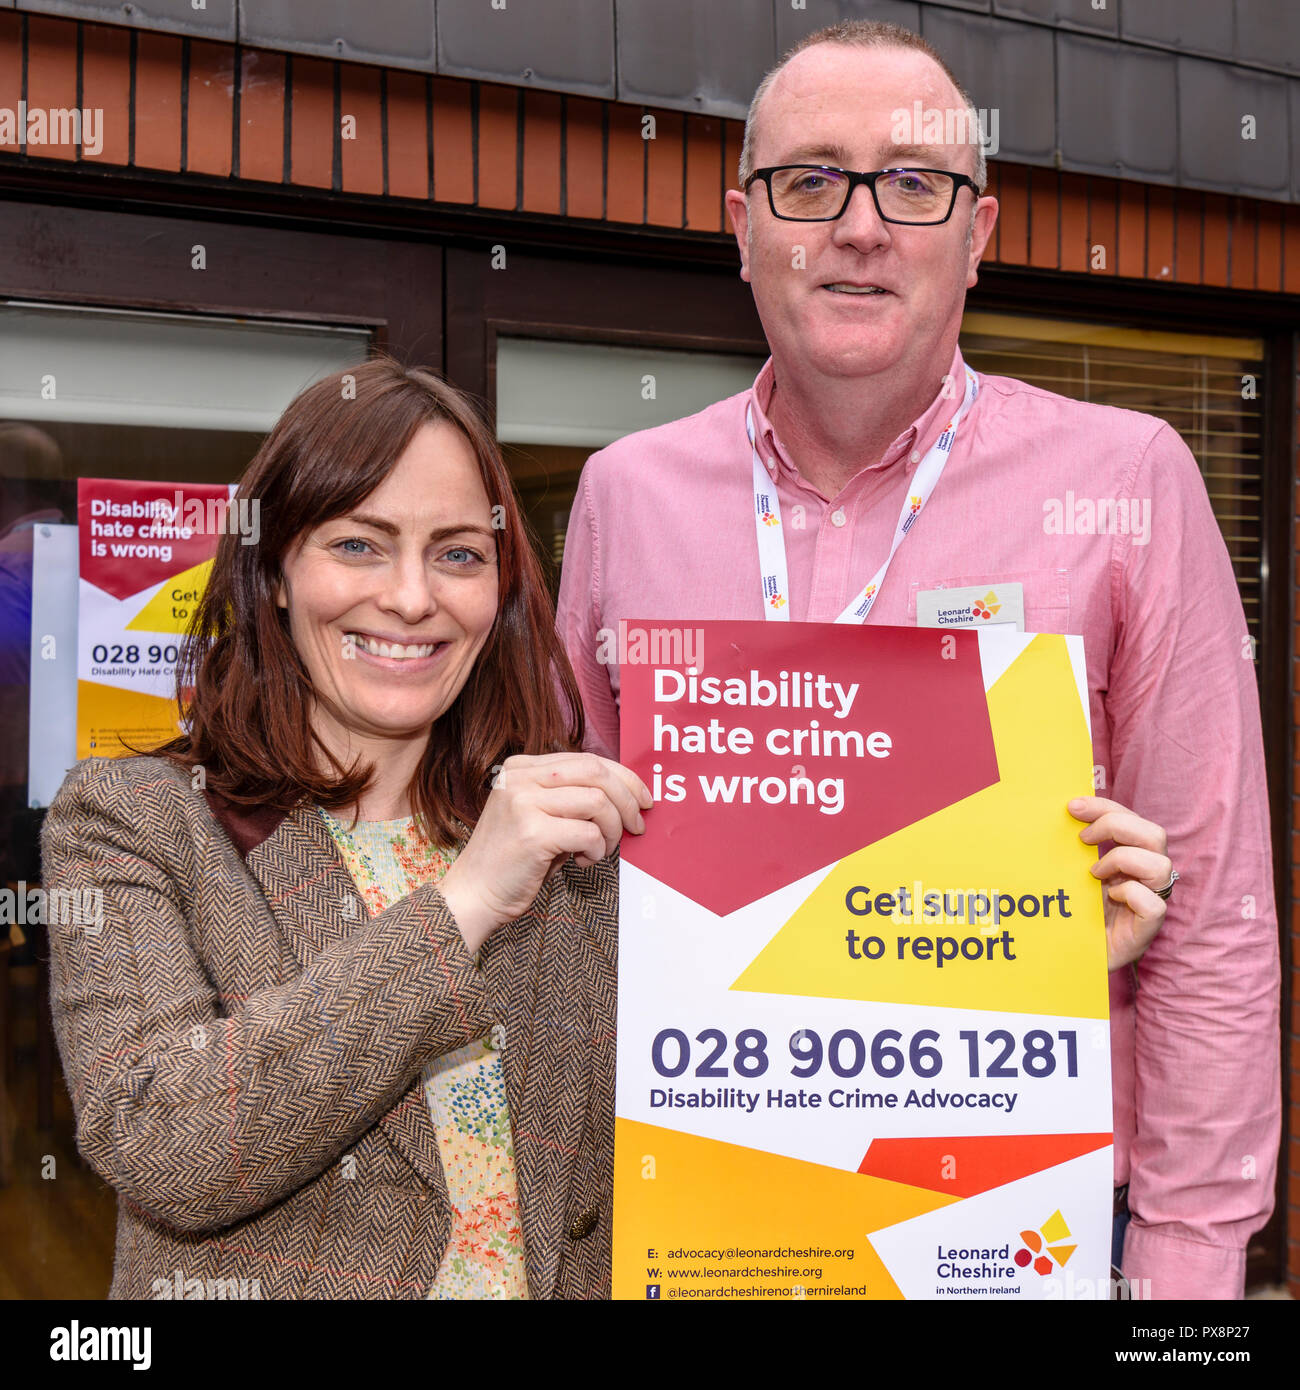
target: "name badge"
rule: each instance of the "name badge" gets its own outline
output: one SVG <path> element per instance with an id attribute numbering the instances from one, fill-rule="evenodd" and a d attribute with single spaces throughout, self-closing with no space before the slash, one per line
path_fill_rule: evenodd
<path id="1" fill-rule="evenodd" d="M 917 626 L 922 627 L 953 628 L 980 628 L 997 625 L 1013 624 L 1017 632 L 1024 632 L 1024 609 L 1023 584 L 1016 582 L 985 586 L 934 589 L 917 592 Z"/>

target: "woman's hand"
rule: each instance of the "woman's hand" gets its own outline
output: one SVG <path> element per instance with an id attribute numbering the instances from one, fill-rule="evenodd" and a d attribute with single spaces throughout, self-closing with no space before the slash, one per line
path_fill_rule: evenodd
<path id="1" fill-rule="evenodd" d="M 625 830 L 638 835 L 645 830 L 641 812 L 653 804 L 649 790 L 637 775 L 619 763 L 588 753 L 565 753 L 536 756 L 520 755 L 506 759 L 471 837 L 438 886 L 470 949 L 474 951 L 495 928 L 526 913 L 550 872 L 572 854 L 580 866 L 591 866 L 614 852 Z"/>
<path id="2" fill-rule="evenodd" d="M 1166 853 L 1167 837 L 1164 828 L 1105 798 L 1085 797 L 1068 801 L 1067 808 L 1074 818 L 1089 823 L 1078 838 L 1091 845 L 1110 840 L 1116 845 L 1091 867 L 1091 872 L 1105 884 L 1104 904 L 1109 972 L 1140 959 L 1163 924 L 1167 904 L 1155 892 L 1169 884 L 1172 865 Z"/>

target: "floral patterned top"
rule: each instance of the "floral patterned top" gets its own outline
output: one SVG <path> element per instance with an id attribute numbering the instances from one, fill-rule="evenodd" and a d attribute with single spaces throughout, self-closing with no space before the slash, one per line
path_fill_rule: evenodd
<path id="1" fill-rule="evenodd" d="M 524 1299 L 528 1297 L 514 1166 L 513 1144 L 500 1049 L 491 1035 L 432 1060 L 422 1078 L 453 1210 L 450 1243 L 427 1296 L 431 1299 Z M 432 845 L 418 832 L 413 819 L 346 823 L 318 807 L 371 915 L 382 913 L 423 883 L 439 881 L 455 858 L 455 852 Z"/>

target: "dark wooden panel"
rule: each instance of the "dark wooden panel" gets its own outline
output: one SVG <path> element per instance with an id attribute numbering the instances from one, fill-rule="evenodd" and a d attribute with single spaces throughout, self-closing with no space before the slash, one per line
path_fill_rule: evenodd
<path id="1" fill-rule="evenodd" d="M 78 303 L 369 325 L 392 351 L 440 368 L 442 361 L 441 309 L 442 249 L 434 244 L 272 228 L 233 222 L 13 202 L 0 202 L 0 295 Z M 206 248 L 206 270 L 191 270 L 191 248 L 198 243 Z"/>

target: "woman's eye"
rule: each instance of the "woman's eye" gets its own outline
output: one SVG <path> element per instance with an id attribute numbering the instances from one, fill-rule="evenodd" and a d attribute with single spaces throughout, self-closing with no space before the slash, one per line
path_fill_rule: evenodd
<path id="1" fill-rule="evenodd" d="M 444 558 L 449 560 L 456 564 L 470 564 L 482 562 L 482 556 L 467 548 L 461 547 L 456 547 L 445 553 Z"/>
<path id="2" fill-rule="evenodd" d="M 347 538 L 335 543 L 335 548 L 345 555 L 363 555 L 369 551 L 370 547 L 368 542 L 358 538 Z"/>

